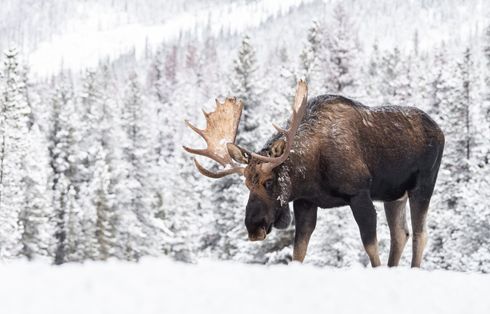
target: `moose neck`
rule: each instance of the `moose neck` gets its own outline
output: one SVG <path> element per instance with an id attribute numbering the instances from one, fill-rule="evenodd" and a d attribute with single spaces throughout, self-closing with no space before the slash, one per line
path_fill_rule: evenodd
<path id="1" fill-rule="evenodd" d="M 304 141 L 295 141 L 300 143 L 293 148 L 288 158 L 280 167 L 278 172 L 279 182 L 283 191 L 283 196 L 288 198 L 288 202 L 303 198 L 309 199 L 318 193 L 319 189 L 319 181 L 317 167 L 315 158 L 312 158 L 311 149 L 310 145 L 304 143 Z"/>

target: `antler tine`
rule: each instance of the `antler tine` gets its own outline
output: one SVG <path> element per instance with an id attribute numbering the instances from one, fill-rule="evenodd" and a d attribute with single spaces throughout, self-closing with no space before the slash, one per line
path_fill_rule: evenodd
<path id="1" fill-rule="evenodd" d="M 230 143 L 234 143 L 243 107 L 243 104 L 235 98 L 227 98 L 222 105 L 216 98 L 216 107 L 215 111 L 210 113 L 203 111 L 207 124 L 205 129 L 203 130 L 196 127 L 186 120 L 185 122 L 189 127 L 203 138 L 206 142 L 208 148 L 202 149 L 196 149 L 183 146 L 186 151 L 190 153 L 207 157 L 217 162 L 223 166 L 231 166 L 231 168 L 216 172 L 211 171 L 206 169 L 194 159 L 197 168 L 203 175 L 214 178 L 219 178 L 232 173 L 243 173 L 244 168 L 237 166 L 230 156 L 227 149 L 226 144 Z"/>
<path id="2" fill-rule="evenodd" d="M 205 139 L 204 132 L 205 131 L 198 128 L 193 125 L 187 120 L 185 120 L 186 125 L 191 128 L 191 129 L 197 133 L 202 137 Z M 203 113 L 206 115 L 207 114 L 203 109 Z"/>
<path id="3" fill-rule="evenodd" d="M 208 177 L 214 178 L 216 179 L 221 178 L 228 175 L 236 173 L 243 174 L 244 172 L 244 168 L 242 167 L 235 167 L 215 172 L 209 170 L 205 168 L 194 158 L 194 162 L 196 166 L 196 167 L 200 173 Z"/>
<path id="4" fill-rule="evenodd" d="M 278 157 L 269 157 L 250 152 L 251 156 L 268 164 L 265 164 L 272 169 L 283 163 L 289 155 L 294 139 L 294 137 L 300 125 L 302 119 L 306 111 L 307 103 L 307 87 L 306 83 L 302 80 L 298 81 L 292 115 L 290 122 L 289 128 L 287 130 L 277 126 L 273 122 L 273 126 L 276 130 L 284 135 L 286 139 L 286 146 L 282 155 Z"/>

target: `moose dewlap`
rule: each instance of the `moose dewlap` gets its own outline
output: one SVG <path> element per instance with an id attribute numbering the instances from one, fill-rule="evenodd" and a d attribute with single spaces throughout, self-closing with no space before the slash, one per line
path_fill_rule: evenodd
<path id="1" fill-rule="evenodd" d="M 264 240 L 273 227 L 286 228 L 290 222 L 289 202 L 293 202 L 295 221 L 295 232 L 293 260 L 304 261 L 309 240 L 316 224 L 317 208 L 328 208 L 349 205 L 360 230 L 362 242 L 373 266 L 380 266 L 376 230 L 376 213 L 373 200 L 383 201 L 391 236 L 391 243 L 388 266 L 397 266 L 409 235 L 406 217 L 407 198 L 410 204 L 413 239 L 412 266 L 419 267 L 427 238 L 426 229 L 426 218 L 444 148 L 444 135 L 436 123 L 426 114 L 417 108 L 392 106 L 368 107 L 344 97 L 332 95 L 322 95 L 307 101 L 307 87 L 305 82 L 298 81 L 292 114 L 286 130 L 274 125 L 278 132 L 269 140 L 261 151 L 254 153 L 234 143 L 243 107 L 242 102 L 234 98 L 227 98 L 223 104 L 218 102 L 215 112 L 206 113 L 207 127 L 203 131 L 187 122 L 190 127 L 205 139 L 208 148 L 202 149 L 183 148 L 189 152 L 208 157 L 219 163 L 224 169 L 216 172 L 206 169 L 194 158 L 197 169 L 204 175 L 213 178 L 218 178 L 235 173 L 245 176 L 245 183 L 250 192 L 246 210 L 245 224 L 251 241 Z"/>

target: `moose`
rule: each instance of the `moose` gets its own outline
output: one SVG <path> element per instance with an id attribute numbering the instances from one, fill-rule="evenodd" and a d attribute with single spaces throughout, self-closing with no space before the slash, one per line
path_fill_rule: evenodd
<path id="1" fill-rule="evenodd" d="M 277 131 L 259 152 L 252 152 L 235 143 L 243 105 L 241 101 L 234 98 L 228 98 L 221 104 L 217 99 L 215 112 L 206 113 L 207 127 L 203 131 L 186 121 L 187 125 L 205 139 L 208 148 L 202 149 L 184 148 L 187 152 L 210 158 L 222 166 L 223 170 L 213 171 L 205 168 L 194 158 L 195 165 L 202 175 L 212 178 L 219 178 L 232 174 L 239 174 L 245 176 L 245 183 L 250 192 L 246 207 L 245 224 L 250 241 L 264 240 L 274 227 L 279 229 L 287 227 L 291 222 L 289 202 L 293 202 L 295 230 L 293 260 L 303 262 L 311 235 L 315 228 L 318 208 L 330 208 L 349 205 L 358 225 L 363 245 L 373 267 L 381 265 L 378 251 L 376 210 L 373 201 L 382 201 L 390 231 L 390 248 L 388 266 L 397 266 L 410 235 L 406 220 L 406 204 L 408 198 L 410 206 L 413 248 L 411 266 L 420 267 L 427 238 L 426 217 L 437 177 L 445 142 L 444 134 L 435 122 L 424 112 L 414 107 L 391 106 L 369 107 L 344 97 L 335 95 L 323 95 L 307 100 L 307 84 L 301 80 L 297 84 L 292 113 L 285 129 L 272 124 Z"/>

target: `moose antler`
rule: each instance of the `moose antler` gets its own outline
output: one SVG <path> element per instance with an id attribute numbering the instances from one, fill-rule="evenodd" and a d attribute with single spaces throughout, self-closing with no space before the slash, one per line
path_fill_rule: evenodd
<path id="1" fill-rule="evenodd" d="M 273 126 L 276 130 L 284 135 L 286 140 L 286 146 L 281 156 L 275 157 L 269 157 L 246 151 L 252 156 L 252 157 L 264 162 L 264 170 L 271 170 L 283 163 L 288 157 L 292 147 L 294 141 L 294 137 L 296 133 L 305 114 L 307 105 L 307 84 L 303 80 L 299 80 L 297 86 L 292 115 L 289 126 L 287 130 L 279 127 L 273 123 Z"/>
<path id="2" fill-rule="evenodd" d="M 185 121 L 187 125 L 205 139 L 208 147 L 205 149 L 195 149 L 184 146 L 184 148 L 187 152 L 207 157 L 217 162 L 227 169 L 216 172 L 206 169 L 194 158 L 195 165 L 201 174 L 213 178 L 220 178 L 230 174 L 237 173 L 243 174 L 245 168 L 235 163 L 229 154 L 227 144 L 235 142 L 238 127 L 243 107 L 243 103 L 235 98 L 227 98 L 223 105 L 216 99 L 216 110 L 211 113 L 204 112 L 207 122 L 206 129 L 202 130 Z M 244 148 L 240 147 L 239 148 L 253 158 L 263 162 L 262 166 L 264 170 L 270 171 L 284 162 L 288 157 L 293 144 L 295 135 L 305 114 L 307 105 L 307 84 L 301 79 L 297 86 L 293 110 L 288 129 L 283 129 L 273 124 L 277 131 L 283 134 L 286 140 L 286 146 L 281 155 L 277 157 L 270 157 L 261 155 L 251 152 Z"/>
<path id="3" fill-rule="evenodd" d="M 228 152 L 226 144 L 235 142 L 238 127 L 243 107 L 242 101 L 231 98 L 227 98 L 222 105 L 216 98 L 216 111 L 209 113 L 203 111 L 206 118 L 207 124 L 206 129 L 202 130 L 194 126 L 186 120 L 186 124 L 197 133 L 207 142 L 207 149 L 195 149 L 184 146 L 183 147 L 187 152 L 207 157 L 226 167 L 230 166 L 232 167 L 216 172 L 206 169 L 194 158 L 195 165 L 201 174 L 213 178 L 220 178 L 230 174 L 237 173 L 243 174 L 244 167 L 239 166 L 233 161 Z"/>

